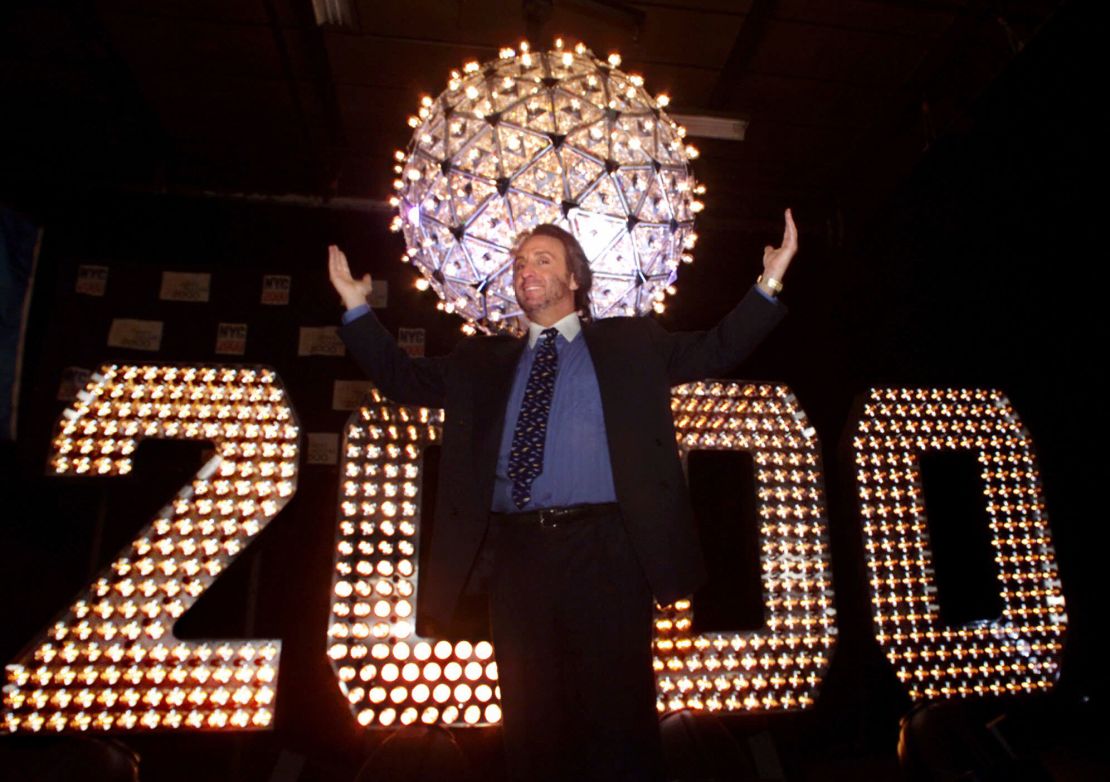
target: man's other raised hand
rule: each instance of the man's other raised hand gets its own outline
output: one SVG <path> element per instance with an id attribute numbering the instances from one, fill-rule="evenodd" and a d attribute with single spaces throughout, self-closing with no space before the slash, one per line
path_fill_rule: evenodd
<path id="1" fill-rule="evenodd" d="M 785 212 L 785 225 L 782 243 L 779 247 L 765 246 L 763 260 L 763 271 L 762 278 L 766 281 L 769 277 L 781 283 L 786 272 L 798 249 L 798 232 L 792 214 L 792 210 L 788 208 Z M 774 293 L 768 286 L 764 286 L 769 292 Z"/>
<path id="2" fill-rule="evenodd" d="M 342 300 L 345 307 L 350 309 L 367 303 L 367 298 L 372 290 L 372 282 L 371 277 L 368 273 L 357 279 L 353 278 L 346 255 L 335 245 L 328 245 L 328 268 L 330 281 Z"/>

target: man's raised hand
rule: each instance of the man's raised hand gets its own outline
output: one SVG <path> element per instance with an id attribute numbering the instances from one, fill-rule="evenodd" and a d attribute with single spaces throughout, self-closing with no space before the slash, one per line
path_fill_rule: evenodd
<path id="1" fill-rule="evenodd" d="M 781 246 L 775 247 L 768 245 L 764 247 L 763 268 L 763 280 L 771 278 L 781 283 L 786 271 L 798 249 L 798 232 L 792 216 L 792 212 L 788 207 L 785 211 L 785 228 Z"/>
<path id="2" fill-rule="evenodd" d="M 372 289 L 372 282 L 371 277 L 368 273 L 357 279 L 353 278 L 346 255 L 335 245 L 329 245 L 328 251 L 329 255 L 328 260 L 329 277 L 331 282 L 347 309 L 365 304 Z"/>

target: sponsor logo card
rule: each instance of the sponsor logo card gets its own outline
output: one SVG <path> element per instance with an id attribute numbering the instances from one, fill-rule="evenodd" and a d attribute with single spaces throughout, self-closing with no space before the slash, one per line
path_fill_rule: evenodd
<path id="1" fill-rule="evenodd" d="M 371 385 L 368 380 L 335 380 L 333 387 L 333 409 L 350 411 L 358 408 L 363 398 L 368 392 Z"/>
<path id="2" fill-rule="evenodd" d="M 345 356 L 345 346 L 338 335 L 338 327 L 334 326 L 314 327 L 303 327 L 299 328 L 298 356 Z"/>
<path id="3" fill-rule="evenodd" d="M 165 271 L 162 275 L 161 287 L 159 296 L 160 300 L 192 302 L 207 302 L 209 298 L 211 279 L 211 273 L 189 273 Z"/>
<path id="4" fill-rule="evenodd" d="M 338 463 L 339 437 L 337 433 L 320 432 L 322 433 L 307 433 L 307 445 L 306 464 L 324 464 L 333 465 Z"/>
<path id="5" fill-rule="evenodd" d="M 262 279 L 261 304 L 280 306 L 289 304 L 292 277 L 288 275 L 264 275 Z"/>
<path id="6" fill-rule="evenodd" d="M 92 296 L 105 296 L 109 267 L 97 265 L 78 265 L 75 290 L 77 294 Z"/>
<path id="7" fill-rule="evenodd" d="M 154 352 L 159 350 L 163 329 L 163 321 L 157 321 L 133 319 L 121 319 L 117 318 L 112 321 L 109 332 L 107 343 L 109 347 L 124 348 Z"/>
<path id="8" fill-rule="evenodd" d="M 218 323 L 215 353 L 225 355 L 244 355 L 246 347 L 247 333 L 248 328 L 247 324 L 237 323 Z"/>
<path id="9" fill-rule="evenodd" d="M 402 328 L 398 329 L 398 345 L 411 356 L 416 357 L 423 357 L 425 354 L 425 344 L 426 336 L 425 329 L 421 328 Z"/>
<path id="10" fill-rule="evenodd" d="M 89 369 L 71 366 L 62 370 L 61 376 L 56 398 L 61 401 L 71 401 L 76 398 L 77 393 L 87 385 L 91 373 Z"/>

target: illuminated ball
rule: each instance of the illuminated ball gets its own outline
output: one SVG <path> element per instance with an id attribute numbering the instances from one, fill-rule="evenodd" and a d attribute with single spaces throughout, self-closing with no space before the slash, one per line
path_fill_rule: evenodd
<path id="1" fill-rule="evenodd" d="M 421 272 L 418 288 L 431 288 L 441 297 L 440 308 L 456 313 L 483 330 L 516 329 L 519 310 L 512 288 L 510 252 L 517 235 L 542 223 L 554 223 L 574 233 L 584 248 L 593 273 L 592 316 L 598 318 L 659 311 L 680 262 L 688 259 L 696 238 L 693 215 L 702 207 L 689 161 L 697 152 L 683 142 L 684 131 L 661 110 L 666 100 L 649 97 L 640 78 L 617 70 L 618 57 L 602 62 L 583 46 L 564 51 L 557 42 L 555 51 L 502 50 L 500 59 L 483 64 L 471 63 L 451 75 L 447 89 L 436 98 L 424 97 L 418 116 L 409 119 L 416 130 L 406 154 L 398 151 L 394 229 L 403 231 L 408 248 L 406 256 Z"/>

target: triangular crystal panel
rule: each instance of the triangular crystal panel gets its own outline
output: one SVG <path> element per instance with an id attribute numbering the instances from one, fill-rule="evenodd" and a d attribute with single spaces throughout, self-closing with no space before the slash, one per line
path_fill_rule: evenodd
<path id="1" fill-rule="evenodd" d="M 494 76 L 498 79 L 502 79 L 506 76 L 523 81 L 539 84 L 545 75 L 543 68 L 542 58 L 537 55 L 529 55 L 527 64 L 524 57 L 519 57 L 498 62 L 494 70 Z"/>
<path id="2" fill-rule="evenodd" d="M 572 232 L 580 243 L 589 261 L 592 269 L 596 268 L 597 261 L 626 229 L 624 221 L 591 213 L 581 210 L 572 210 L 569 217 Z M 617 272 L 622 270 L 605 268 L 604 271 Z"/>
<path id="3" fill-rule="evenodd" d="M 454 155 L 452 162 L 455 168 L 494 181 L 500 174 L 493 130 L 487 124 L 477 130 L 474 138 Z"/>
<path id="4" fill-rule="evenodd" d="M 600 111 L 606 109 L 606 99 L 603 84 L 603 77 L 595 72 L 591 72 L 578 77 L 560 82 L 560 88 L 590 104 Z"/>
<path id="5" fill-rule="evenodd" d="M 602 163 L 583 154 L 577 150 L 565 145 L 559 150 L 559 155 L 562 161 L 565 179 L 570 193 L 570 200 L 577 201 L 582 197 L 583 192 L 593 184 L 599 177 L 604 175 L 605 169 Z"/>
<path id="6" fill-rule="evenodd" d="M 474 282 L 479 282 L 493 275 L 509 264 L 509 253 L 505 247 L 484 242 L 471 236 L 465 236 L 462 241 L 475 272 Z"/>
<path id="7" fill-rule="evenodd" d="M 512 188 L 532 193 L 552 201 L 559 202 L 565 200 L 561 163 L 558 156 L 552 149 L 542 155 L 529 167 L 515 176 L 511 182 Z"/>
<path id="8" fill-rule="evenodd" d="M 481 119 L 494 111 L 487 80 L 483 74 L 477 73 L 464 80 L 459 91 L 455 93 L 458 97 L 453 106 L 453 117 L 466 116 Z"/>
<path id="9" fill-rule="evenodd" d="M 455 204 L 455 219 L 458 224 L 466 223 L 477 210 L 491 197 L 496 197 L 496 185 L 489 180 L 453 171 L 449 176 L 451 195 Z"/>
<path id="10" fill-rule="evenodd" d="M 663 168 L 659 174 L 663 190 L 667 197 L 670 204 L 670 209 L 674 219 L 681 221 L 692 219 L 692 213 L 689 208 L 691 198 L 690 189 L 693 184 L 693 178 L 689 176 L 684 168 Z"/>
<path id="11" fill-rule="evenodd" d="M 424 198 L 425 194 L 433 184 L 435 178 L 440 175 L 439 167 L 433 160 L 423 153 L 418 152 L 411 155 L 403 170 L 402 178 L 406 186 L 405 195 L 411 202 L 418 203 Z"/>
<path id="12" fill-rule="evenodd" d="M 671 121 L 661 120 L 656 123 L 655 133 L 656 141 L 653 154 L 660 163 L 685 166 L 684 144 L 677 134 L 677 127 Z"/>
<path id="13" fill-rule="evenodd" d="M 459 115 L 453 115 L 446 122 L 447 131 L 446 135 L 447 139 L 448 153 L 452 158 L 452 162 L 459 166 L 458 154 L 466 147 L 476 143 L 487 148 L 491 148 L 491 141 L 488 137 L 489 126 L 487 122 Z"/>
<path id="14" fill-rule="evenodd" d="M 622 165 L 645 165 L 651 163 L 651 157 L 644 148 L 644 144 L 651 141 L 650 135 L 644 134 L 639 128 L 642 118 L 622 117 L 615 122 L 612 138 L 612 158 Z"/>
<path id="15" fill-rule="evenodd" d="M 443 160 L 446 156 L 446 126 L 442 116 L 437 116 L 423 126 L 415 136 L 416 148 L 434 160 Z"/>
<path id="16" fill-rule="evenodd" d="M 553 95 L 555 110 L 555 121 L 558 133 L 566 135 L 574 130 L 603 119 L 602 111 L 591 102 L 571 93 L 561 90 L 554 90 Z"/>
<path id="17" fill-rule="evenodd" d="M 623 225 L 616 234 L 619 238 L 614 242 L 610 242 L 606 248 L 595 258 L 591 259 L 591 269 L 601 274 L 615 275 L 624 274 L 634 278 L 637 268 L 635 249 Z"/>
<path id="18" fill-rule="evenodd" d="M 629 213 L 636 214 L 655 177 L 654 170 L 650 168 L 640 167 L 622 167 L 613 175 L 620 185 Z"/>
<path id="19" fill-rule="evenodd" d="M 505 313 L 512 313 L 519 310 L 512 284 L 512 276 L 511 269 L 507 266 L 488 281 L 484 290 L 488 307 L 500 309 Z"/>
<path id="20" fill-rule="evenodd" d="M 496 245 L 507 248 L 516 232 L 503 198 L 498 196 L 488 200 L 485 206 L 471 221 L 467 226 L 466 231 L 467 235 L 479 238 Z"/>
<path id="21" fill-rule="evenodd" d="M 666 267 L 666 260 L 673 248 L 671 232 L 669 226 L 660 225 L 638 224 L 632 231 L 633 244 L 637 258 L 637 264 L 645 277 L 656 277 L 660 275 L 666 276 L 670 271 Z"/>
<path id="22" fill-rule="evenodd" d="M 465 281 L 448 278 L 445 283 L 443 299 L 445 303 L 451 303 L 456 311 L 461 313 L 472 312 L 476 309 L 478 296 L 474 288 Z"/>
<path id="23" fill-rule="evenodd" d="M 446 225 L 454 224 L 454 216 L 451 210 L 451 198 L 448 188 L 447 180 L 443 176 L 439 176 L 434 179 L 431 187 L 425 191 L 423 199 L 420 204 L 420 209 L 423 215 L 436 220 Z"/>
<path id="24" fill-rule="evenodd" d="M 502 112 L 521 101 L 539 93 L 543 88 L 542 84 L 538 79 L 530 78 L 520 78 L 507 74 L 498 74 L 489 83 L 491 90 L 491 99 L 494 112 Z"/>
<path id="25" fill-rule="evenodd" d="M 461 245 L 456 242 L 448 251 L 439 269 L 447 280 L 467 284 L 474 276 L 474 271 Z"/>
<path id="26" fill-rule="evenodd" d="M 448 224 L 431 219 L 424 219 L 421 224 L 424 232 L 424 250 L 433 253 L 436 259 L 443 259 L 456 242 Z M 437 265 L 432 269 L 439 269 Z"/>
<path id="27" fill-rule="evenodd" d="M 544 148 L 550 146 L 550 140 L 545 136 L 539 135 L 502 123 L 497 129 L 498 140 L 500 145 L 501 165 L 501 175 L 508 178 L 512 178 L 529 165 Z"/>
<path id="28" fill-rule="evenodd" d="M 641 221 L 659 223 L 668 223 L 672 216 L 670 206 L 658 175 L 652 172 L 649 179 L 650 186 L 644 198 L 636 211 L 636 215 Z"/>
<path id="29" fill-rule="evenodd" d="M 583 211 L 616 217 L 623 219 L 627 218 L 628 213 L 616 186 L 611 176 L 603 176 L 598 181 L 596 186 L 580 201 L 579 205 Z"/>
<path id="30" fill-rule="evenodd" d="M 624 114 L 631 114 L 644 112 L 648 108 L 646 104 L 641 98 L 641 91 L 637 88 L 619 71 L 612 71 L 608 80 L 608 107 L 616 110 Z"/>
<path id="31" fill-rule="evenodd" d="M 608 134 L 606 128 L 607 120 L 598 120 L 590 125 L 580 128 L 569 133 L 566 140 L 566 144 L 579 149 L 601 160 L 608 160 L 610 147 Z"/>
<path id="32" fill-rule="evenodd" d="M 584 68 L 588 67 L 586 58 L 580 57 L 569 51 L 564 52 L 552 51 L 546 53 L 548 72 L 550 76 L 561 81 L 582 72 Z"/>
<path id="33" fill-rule="evenodd" d="M 532 96 L 520 102 L 502 114 L 501 120 L 520 127 L 543 133 L 554 132 L 555 125 L 551 109 L 551 102 L 549 90 L 545 89 Z"/>
<path id="34" fill-rule="evenodd" d="M 558 203 L 538 198 L 526 193 L 510 189 L 507 196 L 509 203 L 514 225 L 521 232 L 529 230 L 537 225 L 545 223 L 555 223 L 561 216 L 561 209 Z"/>
<path id="35" fill-rule="evenodd" d="M 626 276 L 612 276 L 595 272 L 591 293 L 592 311 L 595 318 L 600 318 L 635 315 L 635 310 L 629 306 L 628 302 L 636 299 L 636 287 L 633 279 Z"/>

